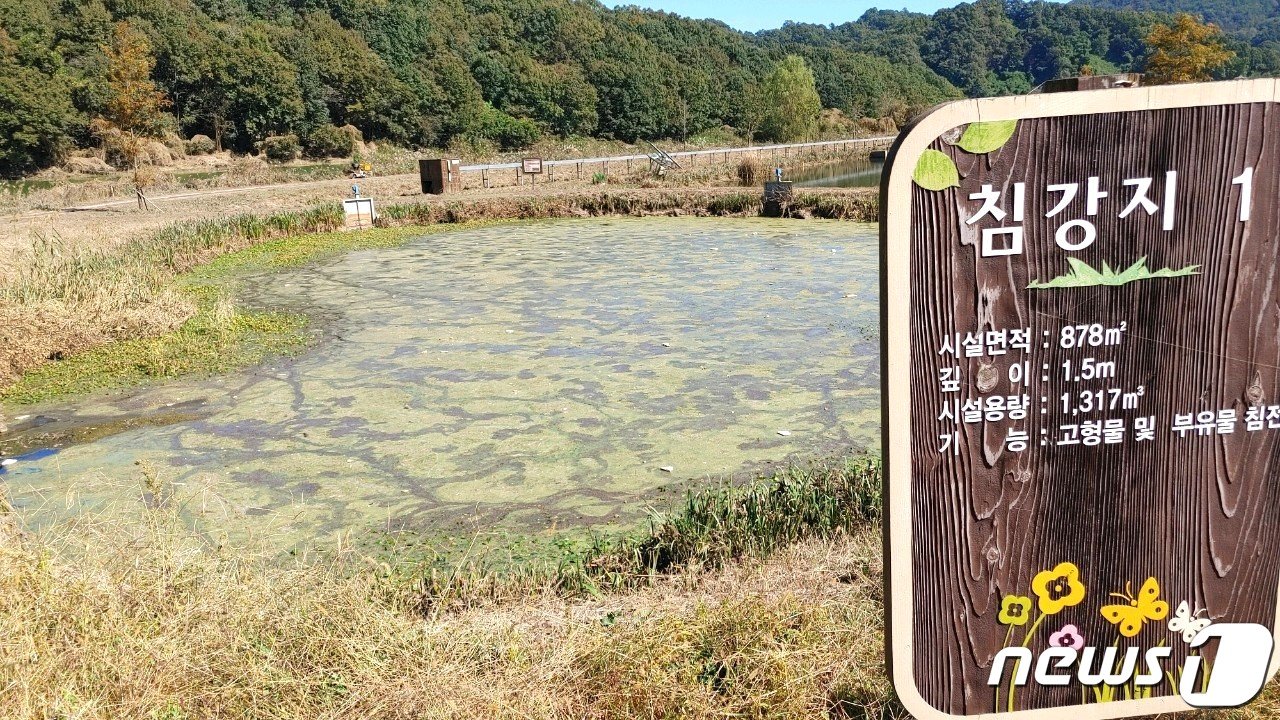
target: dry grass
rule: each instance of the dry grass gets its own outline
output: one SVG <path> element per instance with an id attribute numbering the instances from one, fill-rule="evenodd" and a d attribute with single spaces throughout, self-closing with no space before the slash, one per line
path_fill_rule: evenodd
<path id="1" fill-rule="evenodd" d="M 0 287 L 0 392 L 17 381 L 21 374 L 46 362 L 57 361 L 109 342 L 150 338 L 176 330 L 197 313 L 197 302 L 173 283 L 179 274 L 225 253 L 248 247 L 274 237 L 333 229 L 341 223 L 340 211 L 331 206 L 302 213 L 288 213 L 270 217 L 242 216 L 222 220 L 181 223 L 109 251 L 66 250 L 55 239 L 39 242 L 32 257 L 19 269 L 14 280 Z"/>
<path id="2" fill-rule="evenodd" d="M 144 471 L 133 519 L 85 518 L 35 536 L 21 534 L 12 515 L 0 515 L 0 715 L 9 718 L 394 718 L 885 717 L 900 715 L 883 682 L 877 534 L 871 525 L 777 549 L 768 560 L 735 561 L 713 571 L 704 563 L 687 564 L 641 588 L 584 599 L 567 597 L 552 584 L 522 584 L 518 595 L 456 609 L 421 613 L 421 586 L 405 585 L 382 562 L 345 549 L 323 558 L 276 559 L 261 551 L 212 543 L 178 518 L 184 499 Z"/>
<path id="3" fill-rule="evenodd" d="M 633 718 L 904 718 L 884 676 L 880 540 L 875 524 L 856 524 L 772 548 L 767 556 L 748 554 L 717 567 L 700 562 L 677 565 L 641 588 L 567 597 L 554 583 L 520 585 L 516 594 L 422 613 L 421 585 L 404 584 L 384 560 L 344 548 L 323 556 L 281 558 L 254 547 L 225 545 L 190 527 L 178 515 L 186 499 L 144 468 L 137 505 L 129 516 L 85 517 L 36 535 L 24 534 L 13 514 L 0 511 L 0 718 L 69 718 L 508 718 L 629 720 Z M 1273 685 L 1253 708 L 1222 714 L 1244 720 L 1274 716 L 1278 694 Z M 743 504 L 733 505 L 735 514 L 749 516 Z"/>
<path id="4" fill-rule="evenodd" d="M 413 611 L 413 598 L 369 561 L 349 549 L 324 558 L 277 560 L 251 548 L 218 546 L 182 524 L 165 503 L 150 502 L 130 521 L 85 519 L 36 536 L 21 536 L 10 521 L 0 545 L 0 718 L 267 718 L 576 718 L 630 720 L 634 718 L 904 718 L 884 676 L 879 532 L 874 526 L 790 545 L 766 558 L 733 562 L 715 571 L 691 566 L 658 578 L 648 587 L 586 599 L 568 599 L 548 587 L 526 587 L 518 597 L 426 616 Z M 1275 686 L 1254 707 L 1225 715 L 1249 720 L 1274 716 Z"/>

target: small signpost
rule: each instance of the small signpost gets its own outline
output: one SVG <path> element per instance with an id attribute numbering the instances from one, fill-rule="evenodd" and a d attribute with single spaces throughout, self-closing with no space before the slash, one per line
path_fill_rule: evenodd
<path id="1" fill-rule="evenodd" d="M 349 229 L 365 229 L 372 228 L 377 217 L 373 199 L 364 197 L 356 197 L 343 200 L 344 220 L 344 228 Z"/>
<path id="2" fill-rule="evenodd" d="M 904 704 L 916 717 L 1117 718 L 1247 701 L 1277 666 L 1271 655 L 1280 586 L 1280 201 L 1280 86 L 1274 80 L 975 99 L 937 108 L 903 133 L 890 153 L 882 197 L 887 590 L 891 677 Z"/>
<path id="3" fill-rule="evenodd" d="M 521 178 L 526 175 L 530 176 L 530 183 L 536 185 L 536 176 L 543 173 L 543 158 L 533 157 L 521 159 L 520 174 Z"/>

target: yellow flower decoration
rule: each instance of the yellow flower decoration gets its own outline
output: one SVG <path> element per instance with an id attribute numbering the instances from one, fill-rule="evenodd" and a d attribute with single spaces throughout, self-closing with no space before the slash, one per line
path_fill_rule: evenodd
<path id="1" fill-rule="evenodd" d="M 1077 605 L 1085 598 L 1086 589 L 1079 579 L 1079 569 L 1072 563 L 1064 561 L 1051 570 L 1043 571 L 1037 574 L 1032 581 L 1032 589 L 1038 598 L 1038 606 L 1041 612 L 1047 615 L 1056 614 L 1065 608 Z"/>
<path id="2" fill-rule="evenodd" d="M 998 614 L 998 620 L 1001 624 L 1015 626 L 1025 626 L 1029 619 L 1032 602 L 1030 598 L 1012 595 L 1007 595 L 1002 600 L 1001 609 Z"/>

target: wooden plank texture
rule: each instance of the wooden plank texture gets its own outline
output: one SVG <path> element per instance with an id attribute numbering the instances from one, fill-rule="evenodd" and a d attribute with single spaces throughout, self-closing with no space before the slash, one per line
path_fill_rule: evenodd
<path id="1" fill-rule="evenodd" d="M 1090 646 L 1171 644 L 1179 667 L 1187 649 L 1162 620 L 1148 622 L 1133 640 L 1120 637 L 1098 608 L 1154 576 L 1170 609 L 1185 599 L 1215 620 L 1274 625 L 1280 569 L 1278 454 L 1280 430 L 1246 431 L 1242 423 L 1248 406 L 1280 403 L 1280 279 L 1276 276 L 1280 186 L 1280 108 L 1262 103 L 1024 119 L 1008 142 L 991 154 L 970 154 L 940 138 L 930 145 L 955 161 L 962 185 L 935 192 L 912 185 L 910 271 L 911 532 L 914 678 L 921 696 L 936 709 L 961 716 L 1007 709 L 1007 690 L 997 699 L 986 681 L 993 657 L 1013 636 L 996 618 L 1005 595 L 1034 597 L 1032 577 L 1063 562 L 1075 563 L 1088 593 L 1084 601 L 1048 619 L 1029 645 L 1038 652 L 1064 623 L 1078 626 Z M 1136 408 L 1097 416 L 1126 420 L 1127 437 L 1119 444 L 1057 446 L 1061 394 L 1106 386 L 1145 390 Z M 1012 224 L 987 217 L 971 226 L 964 221 L 981 205 L 968 197 L 986 183 L 1001 191 L 1006 212 L 1015 182 L 1026 182 L 1024 251 L 1016 256 L 980 257 L 980 229 Z M 949 364 L 961 365 L 963 397 L 1028 394 L 1033 402 L 1027 419 L 966 424 L 940 418 L 939 374 Z M 1145 256 L 1148 269 L 1200 266 L 1197 276 L 1143 280 L 1119 286 L 1028 289 L 1028 284 L 1068 273 L 1068 256 L 1098 267 L 1124 267 Z M 944 337 L 957 332 L 1031 327 L 1032 349 L 995 358 L 950 358 L 937 352 Z M 1234 408 L 1242 422 L 1229 434 L 1179 436 L 1170 428 L 1176 413 Z M 1089 323 L 1125 328 L 1123 343 L 1081 351 L 1058 347 L 1061 326 Z M 1016 693 L 1016 710 L 1095 702 L 1079 685 L 1052 689 L 1031 684 Z M 1064 359 L 1115 362 L 1116 376 L 1106 383 L 1081 384 L 1057 371 Z M 1083 218 L 1095 223 L 1098 238 L 1089 248 L 1069 253 L 1054 244 L 1055 231 L 1066 221 Z M 1161 211 L 1117 217 L 1133 192 L 1122 179 L 1153 177 L 1150 195 Z M 1044 189 L 1054 183 L 1080 183 L 1079 198 L 1060 215 L 1045 217 L 1061 195 Z M 1231 182 L 1246 167 L 1254 167 L 1250 219 L 1239 221 L 1240 189 Z M 1174 229 L 1162 229 L 1167 169 L 1177 171 Z M 1088 177 L 1109 193 L 1094 216 L 1084 213 Z M 1026 428 L 1032 441 L 1024 452 L 1011 452 L 1003 446 L 1007 429 Z M 1135 441 L 1132 424 L 1138 416 L 1155 416 L 1155 440 Z M 1009 365 L 1026 360 L 1032 369 L 1029 386 L 1009 382 Z M 938 437 L 959 430 L 961 453 L 940 452 Z M 1153 689 L 1155 696 L 1174 692 L 1167 682 Z"/>

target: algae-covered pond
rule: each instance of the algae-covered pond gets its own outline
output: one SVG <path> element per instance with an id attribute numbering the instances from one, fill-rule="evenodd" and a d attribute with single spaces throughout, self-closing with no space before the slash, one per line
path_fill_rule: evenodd
<path id="1" fill-rule="evenodd" d="M 319 344 L 299 357 L 228 376 L 182 381 L 37 410 L 11 430 L 21 436 L 72 428 L 81 441 L 51 452 L 36 450 L 0 475 L 16 505 L 46 516 L 110 506 L 137 499 L 142 470 L 174 482 L 188 499 L 186 510 L 220 522 L 272 528 L 302 539 L 374 527 L 430 527 L 470 521 L 526 529 L 631 521 L 641 517 L 659 489 L 677 483 L 765 470 L 771 464 L 878 445 L 877 250 L 874 226 L 820 221 L 630 218 L 577 220 L 494 226 L 434 234 L 398 248 L 356 252 L 312 266 L 254 278 L 242 285 L 240 303 L 309 313 L 323 331 Z"/>

